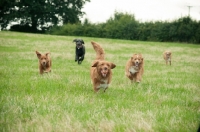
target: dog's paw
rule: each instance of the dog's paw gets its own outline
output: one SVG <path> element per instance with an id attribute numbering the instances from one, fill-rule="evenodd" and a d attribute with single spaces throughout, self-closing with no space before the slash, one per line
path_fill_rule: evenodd
<path id="1" fill-rule="evenodd" d="M 78 61 L 78 64 L 81 64 L 82 62 L 83 61 Z"/>
<path id="2" fill-rule="evenodd" d="M 130 72 L 126 73 L 127 78 L 128 77 L 132 76 L 131 75 Z"/>

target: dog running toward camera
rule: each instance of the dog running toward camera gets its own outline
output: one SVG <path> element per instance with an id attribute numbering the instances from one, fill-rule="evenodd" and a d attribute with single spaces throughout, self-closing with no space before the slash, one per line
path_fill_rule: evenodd
<path id="1" fill-rule="evenodd" d="M 49 55 L 50 53 L 41 54 L 40 52 L 36 51 L 37 56 L 39 60 L 39 70 L 40 74 L 43 74 L 45 72 L 46 73 L 51 72 L 51 62 L 52 64 L 51 59 Z"/>
<path id="2" fill-rule="evenodd" d="M 90 71 L 91 79 L 93 84 L 93 88 L 95 92 L 98 92 L 100 88 L 103 88 L 105 92 L 109 85 L 111 81 L 112 77 L 112 73 L 111 69 L 113 69 L 117 66 L 115 64 L 107 61 L 105 61 L 104 56 L 105 54 L 103 48 L 98 44 L 94 42 L 91 42 L 96 53 L 96 58 L 92 64 Z"/>
<path id="3" fill-rule="evenodd" d="M 168 61 L 171 66 L 171 58 L 172 54 L 171 51 L 166 51 L 163 53 L 163 57 L 166 62 L 166 65 L 168 65 Z"/>
<path id="4" fill-rule="evenodd" d="M 75 62 L 78 61 L 78 64 L 81 64 L 84 59 L 85 54 L 85 50 L 84 41 L 81 39 L 75 39 L 72 41 L 76 43 L 75 52 Z"/>
<path id="5" fill-rule="evenodd" d="M 142 54 L 133 54 L 133 55 L 127 62 L 125 68 L 125 74 L 131 81 L 132 82 L 141 82 L 143 73 L 144 71 L 144 60 L 142 56 Z"/>

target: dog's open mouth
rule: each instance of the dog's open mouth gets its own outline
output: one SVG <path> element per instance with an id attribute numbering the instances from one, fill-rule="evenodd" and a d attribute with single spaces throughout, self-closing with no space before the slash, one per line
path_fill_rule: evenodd
<path id="1" fill-rule="evenodd" d="M 105 77 L 106 77 L 107 74 L 102 74 L 104 78 Z"/>
<path id="2" fill-rule="evenodd" d="M 105 73 L 102 71 L 101 73 L 103 77 L 106 77 L 107 75 L 107 73 Z"/>

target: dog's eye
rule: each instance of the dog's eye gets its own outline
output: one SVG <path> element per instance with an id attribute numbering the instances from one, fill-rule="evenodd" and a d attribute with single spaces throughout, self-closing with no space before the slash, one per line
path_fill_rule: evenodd
<path id="1" fill-rule="evenodd" d="M 46 60 L 46 58 L 41 58 L 41 60 Z"/>

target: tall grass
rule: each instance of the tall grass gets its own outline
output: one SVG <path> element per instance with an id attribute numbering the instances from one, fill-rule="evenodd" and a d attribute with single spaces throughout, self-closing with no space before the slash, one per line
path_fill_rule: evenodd
<path id="1" fill-rule="evenodd" d="M 195 132 L 199 126 L 200 118 L 200 46 L 191 44 L 132 41 L 112 39 L 106 39 L 83 37 L 81 38 L 85 41 L 86 51 L 85 61 L 80 65 L 74 62 L 75 56 L 75 45 L 72 40 L 80 37 L 70 36 L 56 36 L 7 32 L 0 32 L 0 129 L 1 132 L 10 132 L 43 131 L 47 132 L 52 131 L 60 132 L 67 131 L 89 132 L 98 131 L 100 132 L 143 131 Z M 106 53 L 106 59 L 118 65 L 113 71 L 113 77 L 111 85 L 105 93 L 102 91 L 95 93 L 93 91 L 89 73 L 89 69 L 92 61 L 95 57 L 95 53 L 90 43 L 91 39 L 102 45 Z M 125 76 L 125 63 L 133 53 L 142 53 L 145 61 L 145 70 L 141 84 L 132 84 Z M 39 75 L 38 60 L 35 53 L 35 49 L 43 53 L 47 52 L 51 52 L 52 64 L 52 72 L 48 74 Z M 172 66 L 166 66 L 162 56 L 162 52 L 167 49 L 172 51 Z"/>

